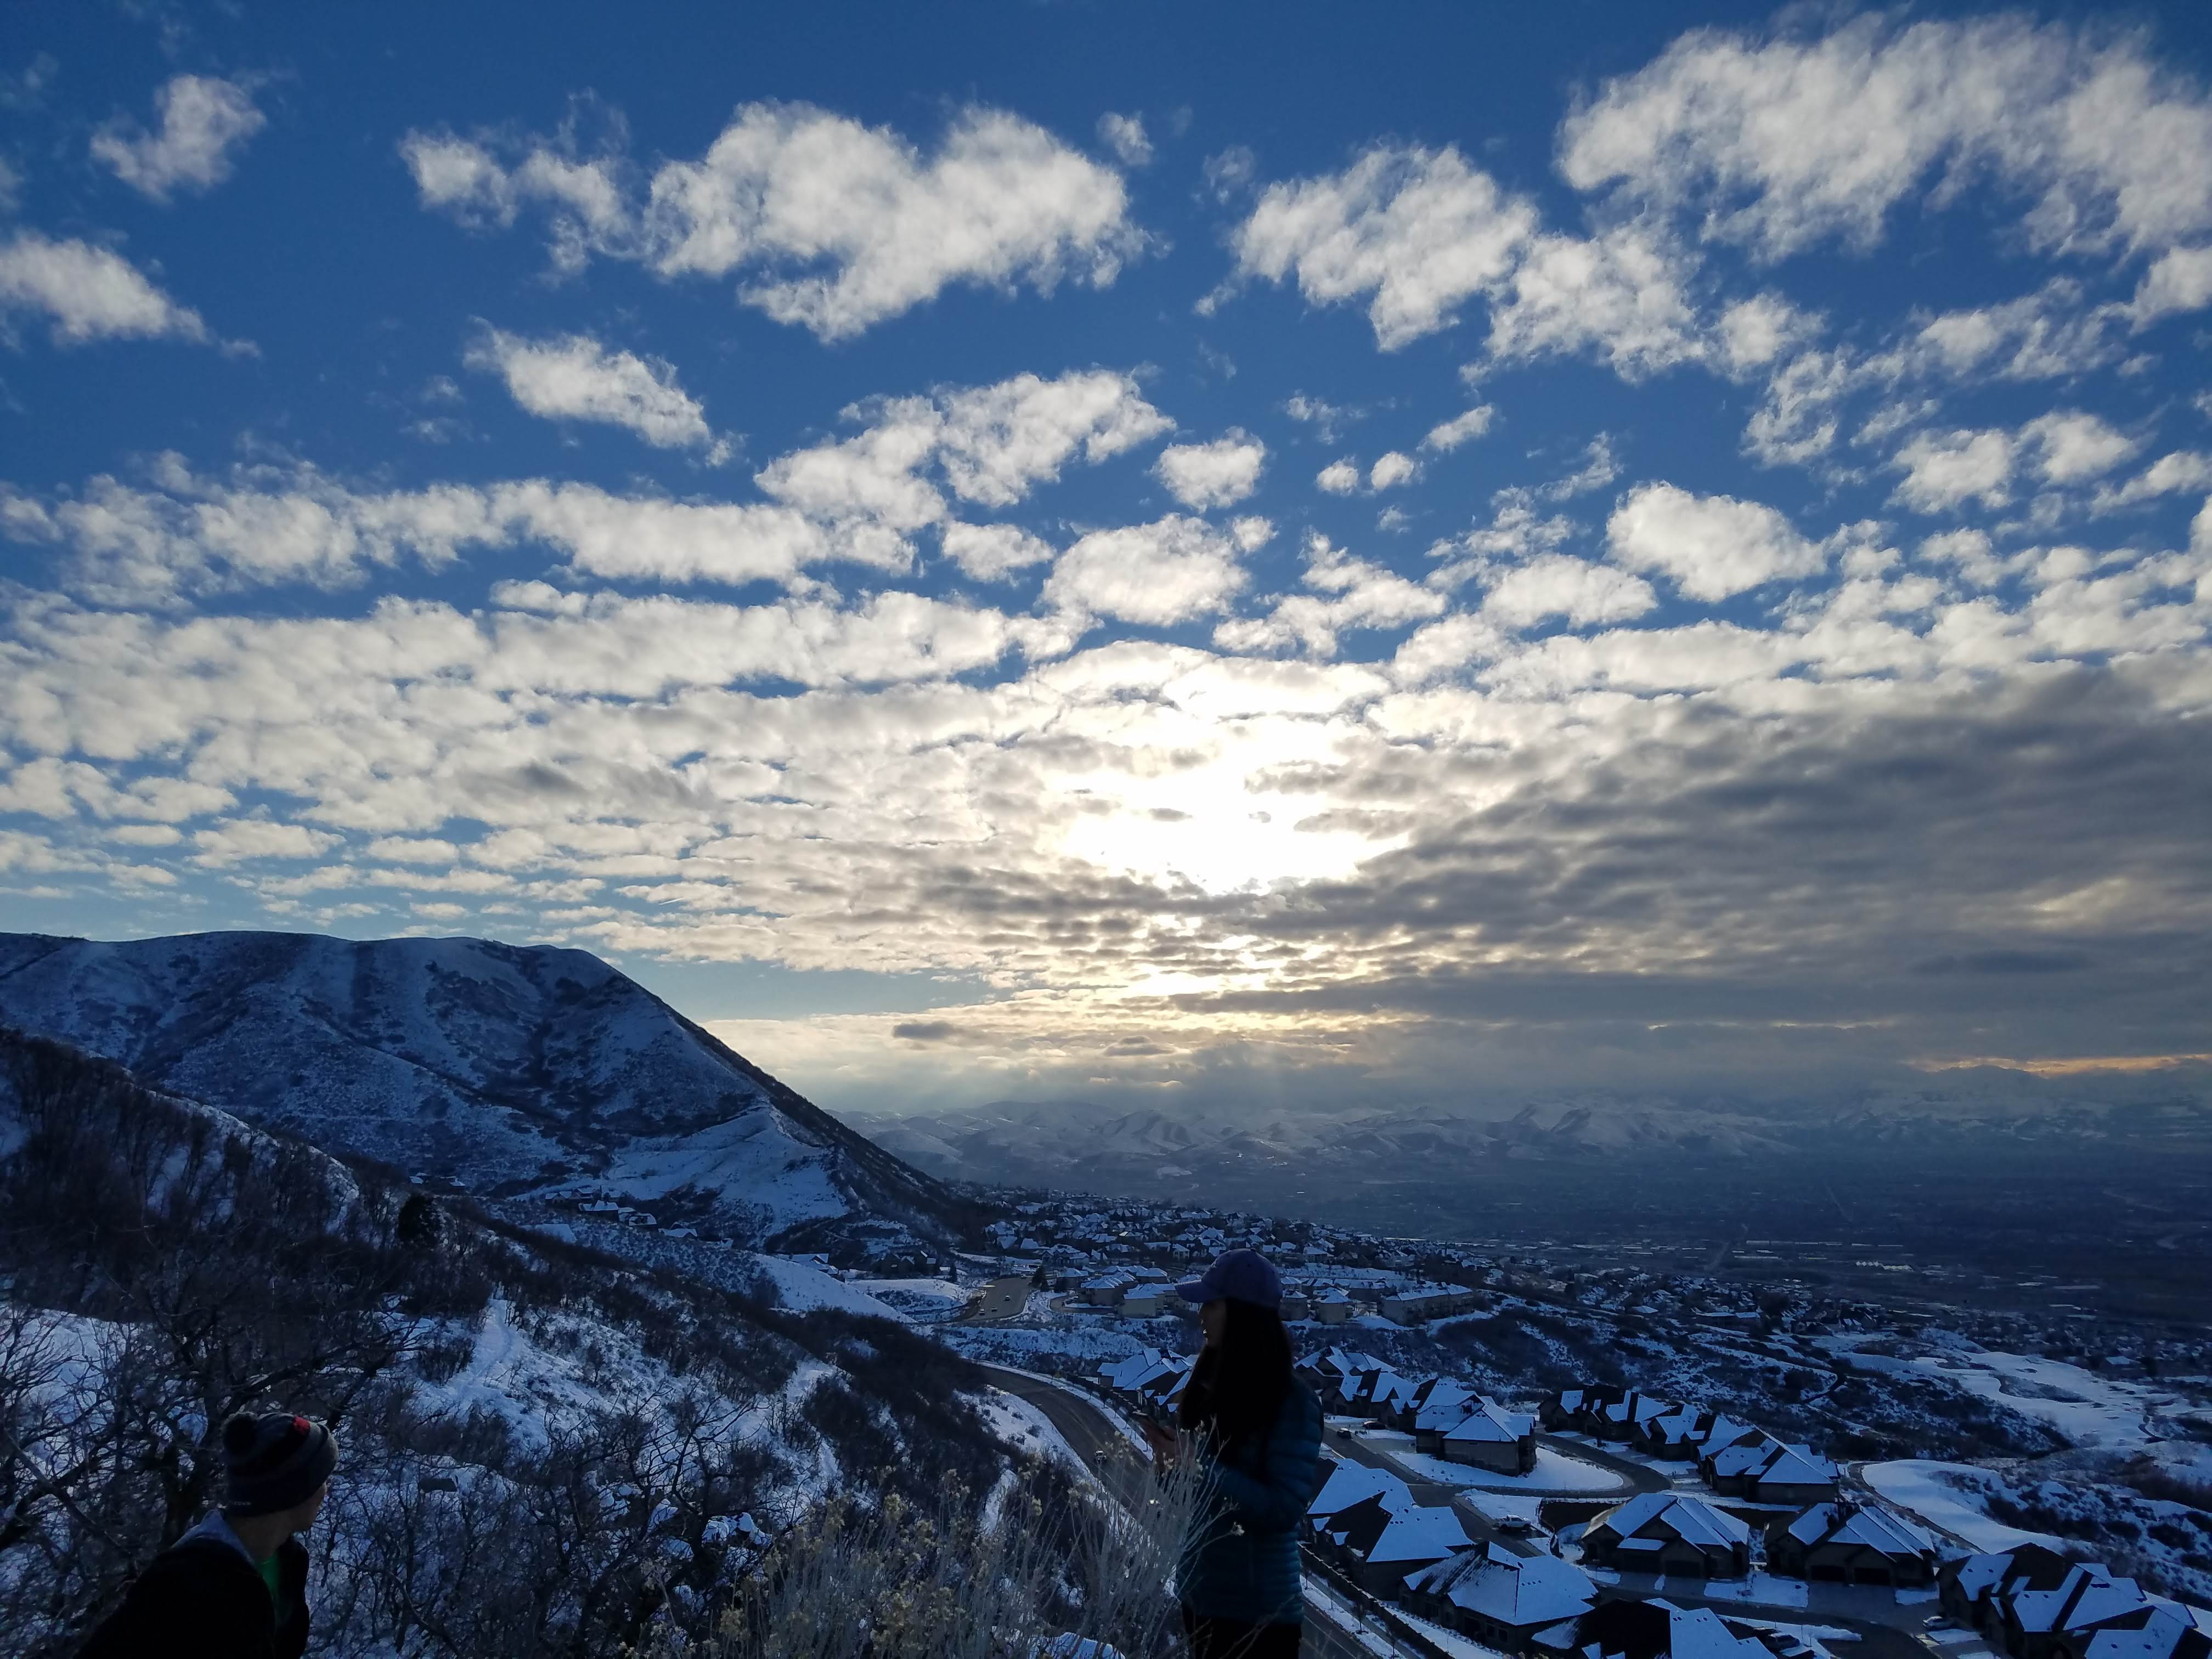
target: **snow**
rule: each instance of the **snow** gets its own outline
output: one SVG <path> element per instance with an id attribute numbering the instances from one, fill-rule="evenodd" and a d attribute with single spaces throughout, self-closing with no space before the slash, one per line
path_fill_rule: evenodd
<path id="1" fill-rule="evenodd" d="M 1865 1338 L 1820 1338 L 1838 1359 L 1856 1368 L 1917 1378 L 1938 1377 L 1989 1401 L 2043 1422 L 2076 1449 L 2137 1449 L 2154 1437 L 2146 1418 L 2172 1407 L 2172 1395 L 2154 1387 L 2106 1377 L 2062 1361 L 1978 1348 L 1961 1340 L 1947 1345 L 1942 1352 L 1903 1358 L 1861 1352 L 1855 1345 Z"/>
<path id="2" fill-rule="evenodd" d="M 928 1323 L 949 1318 L 958 1313 L 967 1304 L 969 1292 L 951 1281 L 932 1279 L 856 1279 L 845 1281 L 852 1290 L 881 1301 L 915 1323 Z"/>
<path id="3" fill-rule="evenodd" d="M 1455 1462 L 1413 1450 L 1410 1437 L 1394 1431 L 1370 1431 L 1354 1436 L 1364 1444 L 1401 1466 L 1413 1477 L 1456 1488 L 1538 1496 L 1603 1495 L 1630 1491 L 1634 1484 L 1624 1475 L 1544 1447 L 1538 1447 L 1535 1468 L 1528 1475 L 1510 1474 Z"/>
<path id="4" fill-rule="evenodd" d="M 1483 1645 L 1464 1636 L 1398 1607 L 1393 1610 L 1403 1622 L 1453 1659 L 1508 1659 L 1500 1650 Z"/>
<path id="5" fill-rule="evenodd" d="M 2028 1542 L 2062 1550 L 2063 1540 L 2049 1535 L 2015 1529 L 1990 1519 L 1973 1496 L 1990 1476 L 1976 1466 L 1925 1460 L 1902 1460 L 1863 1466 L 1860 1478 L 1882 1498 L 1926 1524 L 1960 1539 L 1976 1550 L 1994 1554 Z"/>
<path id="6" fill-rule="evenodd" d="M 994 1437 L 1020 1455 L 1036 1456 L 1058 1463 L 1079 1475 L 1088 1475 L 1088 1467 L 1039 1408 L 1018 1396 L 994 1389 L 974 1397 L 978 1411 Z"/>
<path id="7" fill-rule="evenodd" d="M 897 1321 L 903 1317 L 896 1309 L 823 1270 L 796 1259 L 749 1252 L 744 1254 L 773 1284 L 780 1306 L 799 1313 L 823 1308 Z"/>

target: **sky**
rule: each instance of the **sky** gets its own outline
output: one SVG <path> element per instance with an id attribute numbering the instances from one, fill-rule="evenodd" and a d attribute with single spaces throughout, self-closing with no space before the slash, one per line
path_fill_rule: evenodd
<path id="1" fill-rule="evenodd" d="M 1779 1097 L 1941 1080 L 1978 1061 L 2094 1087 L 2212 1055 L 2212 15 L 2203 8 L 1554 4 L 590 7 L 24 5 L 0 36 L 0 928 L 112 938 L 217 928 L 472 934 L 595 951 L 833 1109 L 1078 1097 L 1219 1109 L 1434 1103 L 1578 1089 Z"/>

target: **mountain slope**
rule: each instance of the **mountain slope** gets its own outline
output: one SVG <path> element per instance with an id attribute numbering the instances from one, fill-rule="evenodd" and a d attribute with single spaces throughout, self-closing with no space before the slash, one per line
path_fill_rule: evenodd
<path id="1" fill-rule="evenodd" d="M 246 1119 L 496 1196 L 586 1188 L 620 1193 L 754 1240 L 809 1237 L 878 1218 L 933 1236 L 950 1227 L 957 1203 L 941 1185 L 849 1130 L 588 952 L 459 939 L 356 942 L 296 933 L 221 933 L 115 943 L 0 933 L 0 1019 L 118 1061 L 151 1085 L 207 1102 Z"/>

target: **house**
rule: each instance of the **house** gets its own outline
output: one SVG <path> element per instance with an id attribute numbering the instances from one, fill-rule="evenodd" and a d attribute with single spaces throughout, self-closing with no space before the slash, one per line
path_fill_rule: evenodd
<path id="1" fill-rule="evenodd" d="M 1091 1305 L 1103 1307 L 1118 1307 L 1124 1295 L 1135 1282 L 1132 1275 L 1122 1270 L 1113 1270 L 1088 1278 L 1079 1285 L 1075 1294 Z"/>
<path id="2" fill-rule="evenodd" d="M 1280 1318 L 1286 1322 L 1304 1321 L 1310 1317 L 1310 1310 L 1308 1300 L 1304 1294 L 1285 1290 L 1279 1310 Z"/>
<path id="3" fill-rule="evenodd" d="M 1134 1354 L 1101 1364 L 1097 1375 L 1109 1389 L 1118 1394 L 1130 1394 L 1158 1367 L 1168 1362 L 1158 1350 L 1146 1346 Z"/>
<path id="4" fill-rule="evenodd" d="M 2049 1589 L 2007 1587 L 1998 1600 L 2002 1644 L 2014 1659 L 2086 1659 L 2091 1642 L 2102 1632 L 2142 1630 L 2159 1603 L 2144 1593 L 2133 1579 L 2119 1577 L 2100 1563 L 2075 1563 L 2059 1584 Z"/>
<path id="5" fill-rule="evenodd" d="M 1585 1561 L 1620 1571 L 1729 1578 L 1744 1577 L 1749 1571 L 1751 1529 L 1743 1522 L 1696 1498 L 1661 1492 L 1643 1493 L 1600 1514 L 1588 1524 L 1582 1540 Z"/>
<path id="6" fill-rule="evenodd" d="M 1320 1291 L 1311 1303 L 1311 1316 L 1320 1323 L 1331 1324 L 1346 1322 L 1351 1319 L 1355 1310 L 1351 1299 L 1342 1290 L 1331 1288 Z"/>
<path id="7" fill-rule="evenodd" d="M 1747 1496 L 1747 1485 L 1753 1473 L 1765 1465 L 1783 1447 L 1783 1442 L 1763 1431 L 1725 1446 L 1706 1448 L 1698 1457 L 1700 1479 L 1717 1492 L 1740 1497 Z"/>
<path id="8" fill-rule="evenodd" d="M 1325 1458 L 1322 1460 L 1326 1474 L 1322 1487 L 1310 1503 L 1306 1512 L 1310 1523 L 1328 1519 L 1367 1499 L 1377 1499 L 1384 1510 L 1393 1513 L 1416 1506 L 1406 1483 L 1393 1473 L 1354 1462 Z"/>
<path id="9" fill-rule="evenodd" d="M 1801 1641 L 1723 1617 L 1709 1608 L 1685 1609 L 1662 1598 L 1602 1601 L 1577 1619 L 1563 1650 L 1583 1659 L 1788 1659 L 1809 1651 Z"/>
<path id="10" fill-rule="evenodd" d="M 2002 1642 L 2002 1601 L 2014 1589 L 2051 1589 L 2060 1584 L 2075 1565 L 2071 1559 L 2042 1545 L 2027 1544 L 2005 1552 L 1968 1555 L 1946 1563 L 1938 1572 L 1939 1599 L 1942 1612 L 1962 1626 L 1978 1629 L 1993 1642 Z"/>
<path id="11" fill-rule="evenodd" d="M 1460 1286 L 1426 1285 L 1413 1286 L 1382 1297 L 1377 1306 L 1381 1316 L 1404 1326 L 1417 1326 L 1431 1320 L 1465 1312 L 1481 1305 L 1478 1293 Z"/>
<path id="12" fill-rule="evenodd" d="M 1404 1403 L 1392 1425 L 1413 1436 L 1416 1450 L 1432 1454 L 1441 1452 L 1443 1431 L 1456 1423 L 1471 1408 L 1479 1396 L 1472 1388 L 1449 1378 L 1432 1376 L 1417 1384 L 1410 1399 Z"/>
<path id="13" fill-rule="evenodd" d="M 1472 1541 L 1457 1511 L 1447 1506 L 1412 1505 L 1393 1511 L 1384 1507 L 1379 1495 L 1323 1522 L 1339 1562 L 1360 1586 L 1376 1596 L 1394 1597 L 1401 1591 L 1408 1575 L 1470 1547 Z M 1381 1526 L 1373 1526 L 1370 1504 L 1385 1516 Z"/>
<path id="14" fill-rule="evenodd" d="M 1484 1395 L 1453 1425 L 1440 1434 L 1441 1454 L 1446 1460 L 1510 1474 L 1528 1474 L 1535 1468 L 1536 1453 L 1534 1417 L 1528 1413 L 1508 1411 Z"/>
<path id="15" fill-rule="evenodd" d="M 2152 1596 L 2139 1622 L 2130 1618 L 2102 1626 L 2093 1634 L 2084 1651 L 2084 1659 L 2204 1659 L 2212 1650 L 2212 1615 Z"/>
<path id="16" fill-rule="evenodd" d="M 1596 1603 L 1595 1585 L 1581 1570 L 1549 1554 L 1519 1556 L 1494 1543 L 1483 1550 L 1460 1553 L 1407 1576 L 1404 1600 L 1411 1609 L 1434 1621 L 1510 1654 L 1534 1654 L 1539 1634 L 1589 1612 Z"/>
<path id="17" fill-rule="evenodd" d="M 1841 1500 L 1813 1505 L 1790 1520 L 1778 1520 L 1767 1532 L 1767 1562 L 1775 1573 L 1820 1582 L 1928 1588 L 1933 1585 L 1938 1565 L 1939 1549 L 1933 1536 L 1886 1508 Z"/>
<path id="18" fill-rule="evenodd" d="M 1808 1445 L 1779 1445 L 1765 1461 L 1744 1476 L 1743 1494 L 1759 1504 L 1811 1504 L 1834 1500 L 1838 1495 L 1838 1470 L 1832 1462 L 1812 1451 Z"/>
<path id="19" fill-rule="evenodd" d="M 1632 1442 L 1638 1451 L 1657 1459 L 1672 1462 L 1697 1462 L 1707 1450 L 1716 1450 L 1756 1437 L 1761 1432 L 1753 1426 L 1730 1419 L 1724 1415 L 1689 1404 L 1644 1419 Z"/>
<path id="20" fill-rule="evenodd" d="M 1134 1317 L 1151 1317 L 1168 1310 L 1180 1300 L 1172 1287 L 1164 1284 L 1143 1283 L 1133 1286 L 1122 1293 L 1119 1310 L 1126 1316 Z"/>

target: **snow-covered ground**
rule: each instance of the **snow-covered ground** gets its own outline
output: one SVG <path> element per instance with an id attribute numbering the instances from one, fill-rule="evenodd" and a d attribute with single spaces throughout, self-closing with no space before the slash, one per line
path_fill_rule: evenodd
<path id="1" fill-rule="evenodd" d="M 816 1267 L 787 1257 L 750 1253 L 750 1259 L 773 1284 L 781 1306 L 800 1312 L 823 1308 L 895 1320 L 903 1317 L 897 1309 L 860 1289 L 856 1283 L 842 1280 Z"/>
<path id="2" fill-rule="evenodd" d="M 1985 1349 L 1961 1340 L 1935 1352 L 1904 1357 L 1859 1351 L 1863 1338 L 1830 1337 L 1817 1340 L 1842 1363 L 1858 1369 L 1901 1376 L 1939 1377 L 1991 1401 L 2044 1422 L 2074 1447 L 2132 1450 L 2153 1437 L 2145 1419 L 2177 1404 L 2174 1395 L 2156 1386 L 2106 1377 L 2066 1362 Z"/>
<path id="3" fill-rule="evenodd" d="M 1976 1466 L 1925 1460 L 1902 1460 L 1864 1465 L 1857 1473 L 1866 1484 L 1888 1502 L 1928 1524 L 1956 1537 L 1977 1550 L 1995 1552 L 2032 1542 L 2056 1549 L 2063 1547 L 2063 1540 L 2050 1535 L 2022 1531 L 1990 1519 L 1983 1507 L 1991 1475 Z"/>
<path id="4" fill-rule="evenodd" d="M 930 1323 L 956 1316 L 968 1303 L 969 1292 L 950 1280 L 917 1278 L 855 1279 L 844 1281 L 849 1289 L 872 1297 L 897 1311 L 901 1316 L 918 1323 Z"/>
<path id="5" fill-rule="evenodd" d="M 1509 1474 L 1455 1462 L 1413 1450 L 1413 1437 L 1400 1431 L 1367 1429 L 1354 1435 L 1362 1444 L 1400 1463 L 1418 1478 L 1455 1487 L 1536 1496 L 1601 1496 L 1632 1491 L 1633 1482 L 1613 1470 L 1563 1455 L 1548 1447 L 1538 1447 L 1535 1469 L 1527 1475 Z"/>
<path id="6" fill-rule="evenodd" d="M 1015 1395 L 993 1390 L 975 1396 L 979 1412 L 995 1438 L 1019 1454 L 1041 1457 L 1060 1464 L 1077 1474 L 1087 1474 L 1087 1467 L 1039 1407 Z"/>

